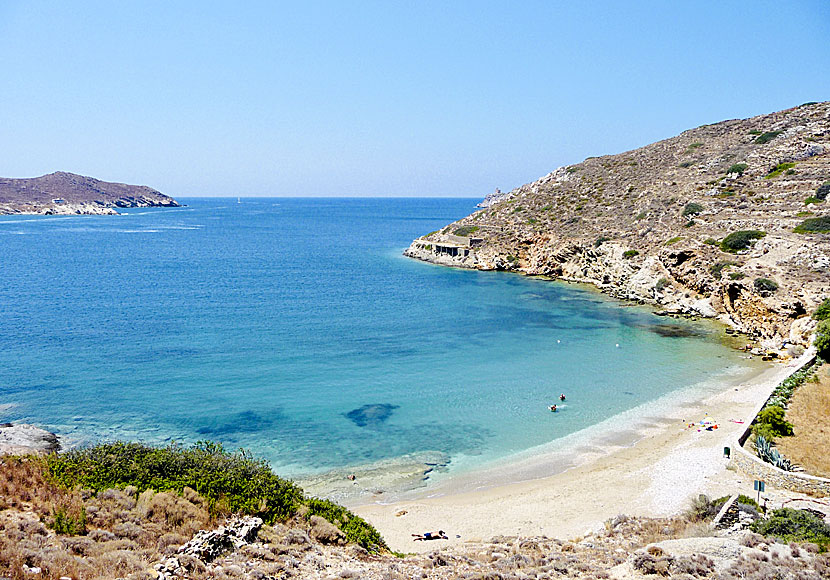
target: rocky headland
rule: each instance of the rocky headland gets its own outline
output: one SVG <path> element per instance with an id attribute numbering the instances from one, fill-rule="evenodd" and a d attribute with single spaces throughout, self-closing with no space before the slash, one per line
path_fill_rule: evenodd
<path id="1" fill-rule="evenodd" d="M 150 187 L 107 182 L 93 178 L 65 172 L 56 172 L 44 176 L 33 178 L 0 178 L 0 214 L 31 214 L 54 215 L 89 214 L 102 215 L 117 214 L 117 208 L 146 207 L 178 207 L 179 205 L 174 199 L 165 195 Z"/>
<path id="2" fill-rule="evenodd" d="M 473 214 L 415 240 L 405 252 L 407 256 L 443 265 L 488 270 L 501 270 L 588 283 L 615 297 L 656 305 L 671 313 L 717 318 L 758 340 L 764 349 L 795 355 L 808 345 L 815 323 L 808 315 L 830 292 L 830 205 L 830 102 L 820 102 L 742 120 L 729 120 L 688 130 L 675 137 L 620 154 L 589 158 L 578 164 L 561 167 L 539 179 L 507 192 L 488 195 Z"/>

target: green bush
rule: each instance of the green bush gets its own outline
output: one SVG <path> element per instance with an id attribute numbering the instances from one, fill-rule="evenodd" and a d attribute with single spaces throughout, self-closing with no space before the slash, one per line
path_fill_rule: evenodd
<path id="1" fill-rule="evenodd" d="M 686 161 L 679 164 L 680 169 L 681 168 L 686 168 L 690 167 L 694 165 L 694 162 L 690 161 Z"/>
<path id="2" fill-rule="evenodd" d="M 763 134 L 762 133 L 762 131 L 758 130 L 750 130 L 749 133 L 751 135 L 755 135 L 755 136 Z"/>
<path id="3" fill-rule="evenodd" d="M 474 233 L 479 230 L 479 226 L 461 226 L 454 231 L 454 234 L 458 236 L 462 236 L 466 237 Z"/>
<path id="4" fill-rule="evenodd" d="M 639 212 L 635 218 L 635 219 L 639 221 L 647 217 L 647 215 L 648 215 L 646 211 L 641 211 L 640 214 Z"/>
<path id="5" fill-rule="evenodd" d="M 691 500 L 689 508 L 685 512 L 686 518 L 694 522 L 710 520 L 716 516 L 723 504 L 729 498 L 722 498 L 712 501 L 707 495 L 701 494 Z"/>
<path id="6" fill-rule="evenodd" d="M 742 175 L 747 168 L 748 167 L 746 163 L 736 163 L 729 167 L 725 173 L 730 174 L 736 173 Z"/>
<path id="7" fill-rule="evenodd" d="M 774 281 L 766 278 L 756 278 L 754 282 L 754 286 L 757 291 L 763 293 L 768 293 L 775 292 L 779 288 L 778 284 Z"/>
<path id="8" fill-rule="evenodd" d="M 767 426 L 774 437 L 789 436 L 793 435 L 793 425 L 785 420 L 785 411 L 783 407 L 778 405 L 774 405 L 766 407 L 760 411 L 756 419 L 756 425 L 763 425 Z"/>
<path id="9" fill-rule="evenodd" d="M 85 508 L 81 508 L 77 516 L 72 516 L 63 508 L 58 508 L 53 513 L 53 520 L 49 525 L 57 534 L 73 536 L 76 535 L 84 535 L 87 533 L 86 522 L 86 512 Z"/>
<path id="10" fill-rule="evenodd" d="M 754 142 L 757 144 L 764 144 L 772 140 L 778 136 L 784 131 L 774 131 L 762 133 L 761 135 L 756 138 Z"/>
<path id="11" fill-rule="evenodd" d="M 777 385 L 772 394 L 766 402 L 765 407 L 780 406 L 778 407 L 786 408 L 791 397 L 796 389 L 815 374 L 815 366 L 810 366 L 797 371 Z"/>
<path id="12" fill-rule="evenodd" d="M 317 515 L 333 523 L 346 534 L 346 539 L 350 542 L 356 543 L 371 551 L 378 551 L 381 547 L 386 548 L 385 542 L 375 528 L 359 517 L 355 515 L 345 508 L 329 500 L 310 498 L 305 501 L 308 508 L 306 518 Z"/>
<path id="13" fill-rule="evenodd" d="M 830 216 L 823 216 L 815 218 L 810 218 L 805 220 L 793 230 L 797 233 L 823 233 L 830 232 Z"/>
<path id="14" fill-rule="evenodd" d="M 812 316 L 813 319 L 821 321 L 830 319 L 830 297 L 828 297 L 817 307 Z"/>
<path id="15" fill-rule="evenodd" d="M 668 286 L 670 285 L 670 284 L 667 278 L 663 277 L 661 277 L 656 283 L 654 287 L 655 291 L 660 292 Z"/>
<path id="16" fill-rule="evenodd" d="M 817 188 L 816 193 L 814 197 L 820 200 L 826 200 L 830 191 L 830 181 L 828 181 L 823 184 Z"/>
<path id="17" fill-rule="evenodd" d="M 737 265 L 733 262 L 729 261 L 718 261 L 709 268 L 710 273 L 717 279 L 721 279 L 722 272 L 723 270 L 732 266 Z"/>
<path id="18" fill-rule="evenodd" d="M 246 451 L 230 453 L 217 443 L 201 442 L 190 448 L 184 448 L 178 445 L 156 448 L 137 443 L 114 442 L 54 455 L 47 460 L 50 473 L 60 483 L 71 488 L 79 485 L 96 491 L 131 485 L 142 491 L 148 489 L 180 492 L 187 485 L 207 499 L 211 509 L 225 505 L 232 511 L 258 515 L 268 522 L 283 521 L 293 516 L 303 500 L 303 491 L 290 482 L 277 477 L 264 461 L 256 460 Z"/>
<path id="19" fill-rule="evenodd" d="M 610 238 L 604 236 L 600 236 L 595 240 L 594 245 L 593 243 L 594 248 L 598 248 L 600 246 L 605 242 L 610 240 Z"/>
<path id="20" fill-rule="evenodd" d="M 737 503 L 750 506 L 757 508 L 759 507 L 755 499 L 745 495 L 741 494 L 736 499 Z"/>
<path id="21" fill-rule="evenodd" d="M 707 238 L 704 242 L 704 244 L 714 246 L 719 246 L 720 242 L 717 240 L 713 238 Z"/>
<path id="22" fill-rule="evenodd" d="M 804 202 L 805 205 L 816 204 L 822 203 L 825 201 L 822 199 L 820 199 L 814 196 L 809 196 L 811 197 L 806 198 Z"/>
<path id="23" fill-rule="evenodd" d="M 740 280 L 746 277 L 746 275 L 742 272 L 730 272 L 728 276 L 731 280 Z"/>
<path id="24" fill-rule="evenodd" d="M 723 251 L 735 253 L 740 250 L 748 248 L 753 241 L 763 238 L 766 234 L 764 232 L 756 230 L 745 230 L 731 233 L 724 238 L 720 243 L 720 247 Z"/>
<path id="25" fill-rule="evenodd" d="M 826 361 L 830 361 L 830 320 L 823 320 L 817 325 L 814 343 L 820 357 Z"/>
<path id="26" fill-rule="evenodd" d="M 344 531 L 349 539 L 368 549 L 388 549 L 376 530 L 360 518 L 334 503 L 305 497 L 300 487 L 275 475 L 265 461 L 254 459 L 248 451 L 228 452 L 218 443 L 201 442 L 189 448 L 174 444 L 164 447 L 153 447 L 138 443 L 114 442 L 52 455 L 46 459 L 47 469 L 56 482 L 70 488 L 78 486 L 96 491 L 133 485 L 139 490 L 174 491 L 180 493 L 185 486 L 194 489 L 208 501 L 208 508 L 214 513 L 223 510 L 260 516 L 267 523 L 285 521 L 295 516 L 301 506 L 306 505 L 312 513 L 337 515 L 330 520 Z M 79 524 L 64 513 L 59 516 L 55 513 L 56 526 L 68 529 Z"/>
<path id="27" fill-rule="evenodd" d="M 682 215 L 684 217 L 692 215 L 692 216 L 696 215 L 700 213 L 704 210 L 704 207 L 700 204 L 693 202 L 689 202 L 684 208 Z"/>
<path id="28" fill-rule="evenodd" d="M 785 171 L 791 170 L 796 164 L 791 162 L 787 162 L 785 163 L 780 163 L 773 168 L 765 177 L 765 179 L 771 179 L 778 176 Z"/>
<path id="29" fill-rule="evenodd" d="M 640 253 L 636 250 L 631 249 L 633 250 L 628 250 L 623 253 L 623 257 L 627 259 L 631 258 L 638 255 Z"/>
<path id="30" fill-rule="evenodd" d="M 822 549 L 826 549 L 830 543 L 830 525 L 826 524 L 822 519 L 807 511 L 788 508 L 775 509 L 768 518 L 755 520 L 750 527 L 752 531 L 768 537 L 773 537 L 783 542 L 810 542 L 818 544 Z"/>

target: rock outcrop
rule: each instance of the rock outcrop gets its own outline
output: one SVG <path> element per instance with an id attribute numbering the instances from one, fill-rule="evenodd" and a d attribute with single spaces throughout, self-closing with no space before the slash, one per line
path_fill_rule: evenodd
<path id="1" fill-rule="evenodd" d="M 29 424 L 20 424 L 2 423 L 0 427 L 0 455 L 23 455 L 33 453 L 46 453 L 59 451 L 61 446 L 56 435 L 50 432 Z"/>
<path id="2" fill-rule="evenodd" d="M 486 270 L 503 270 L 589 283 L 616 297 L 653 304 L 675 313 L 717 318 L 759 340 L 765 348 L 782 352 L 793 345 L 807 346 L 814 326 L 808 315 L 830 292 L 830 228 L 806 234 L 793 231 L 806 219 L 830 220 L 826 198 L 830 181 L 830 102 L 809 104 L 772 114 L 702 126 L 665 141 L 620 154 L 587 159 L 579 164 L 560 168 L 536 181 L 507 192 L 488 195 L 480 211 L 412 242 L 404 255 L 438 264 Z M 759 237 L 732 247 L 721 242 L 731 233 L 755 230 Z"/>
<path id="3" fill-rule="evenodd" d="M 118 213 L 116 208 L 145 207 L 179 207 L 178 203 L 173 199 L 149 187 L 106 182 L 92 178 L 65 172 L 57 172 L 35 178 L 0 178 L 0 214 L 38 214 L 49 215 L 90 214 L 105 215 Z"/>

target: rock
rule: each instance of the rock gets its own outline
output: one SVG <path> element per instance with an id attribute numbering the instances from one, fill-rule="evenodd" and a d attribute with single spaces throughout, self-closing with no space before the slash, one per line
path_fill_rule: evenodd
<path id="1" fill-rule="evenodd" d="M 311 538 L 323 544 L 336 544 L 341 545 L 346 543 L 346 534 L 330 522 L 319 516 L 313 515 L 309 520 L 310 525 L 309 534 Z"/>
<path id="2" fill-rule="evenodd" d="M 21 455 L 35 453 L 47 453 L 59 451 L 61 447 L 57 435 L 29 424 L 19 424 L 15 425 L 8 423 L 0 425 L 0 455 L 8 454 Z"/>

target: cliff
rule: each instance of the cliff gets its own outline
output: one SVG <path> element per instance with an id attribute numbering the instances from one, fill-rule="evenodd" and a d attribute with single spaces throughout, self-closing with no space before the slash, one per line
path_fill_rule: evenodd
<path id="1" fill-rule="evenodd" d="M 117 214 L 116 208 L 141 207 L 179 207 L 178 203 L 173 199 L 149 187 L 106 182 L 89 177 L 63 172 L 57 172 L 35 178 L 0 178 L 0 214 Z"/>
<path id="2" fill-rule="evenodd" d="M 717 318 L 758 339 L 766 349 L 796 351 L 807 344 L 815 323 L 807 316 L 830 291 L 830 214 L 826 197 L 830 191 L 830 102 L 811 103 L 772 114 L 702 126 L 663 141 L 620 154 L 589 158 L 578 164 L 559 168 L 530 184 L 489 196 L 473 214 L 414 241 L 405 252 L 407 256 L 444 265 L 489 270 L 503 270 L 589 283 L 616 297 L 658 305 L 671 312 Z"/>

